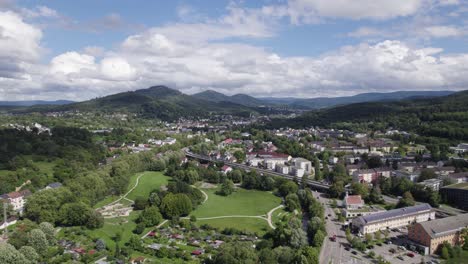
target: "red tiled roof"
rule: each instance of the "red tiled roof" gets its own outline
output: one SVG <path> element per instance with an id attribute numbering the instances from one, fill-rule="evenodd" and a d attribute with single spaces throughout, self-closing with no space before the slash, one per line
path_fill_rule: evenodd
<path id="1" fill-rule="evenodd" d="M 346 204 L 362 204 L 363 202 L 360 195 L 351 195 L 346 197 Z"/>

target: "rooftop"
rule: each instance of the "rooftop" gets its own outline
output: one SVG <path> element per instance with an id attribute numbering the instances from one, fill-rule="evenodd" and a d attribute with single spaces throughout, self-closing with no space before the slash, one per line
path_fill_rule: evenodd
<path id="1" fill-rule="evenodd" d="M 420 223 L 426 232 L 432 237 L 436 237 L 448 234 L 449 233 L 453 233 L 466 227 L 468 227 L 468 214 L 463 214 L 455 216 Z"/>
<path id="2" fill-rule="evenodd" d="M 362 200 L 360 195 L 350 195 L 345 198 L 346 202 L 346 204 L 350 205 L 351 204 L 364 204 L 363 200 Z"/>
<path id="3" fill-rule="evenodd" d="M 468 190 L 468 183 L 459 183 L 457 184 L 456 184 L 445 186 L 442 188 L 458 189 Z"/>
<path id="4" fill-rule="evenodd" d="M 383 220 L 398 218 L 404 216 L 412 215 L 421 213 L 425 212 L 429 212 L 433 209 L 432 208 L 429 204 L 420 204 L 422 205 L 417 205 L 415 206 L 396 209 L 370 215 L 364 216 L 359 217 L 360 221 L 365 224 L 370 223 L 379 222 Z"/>

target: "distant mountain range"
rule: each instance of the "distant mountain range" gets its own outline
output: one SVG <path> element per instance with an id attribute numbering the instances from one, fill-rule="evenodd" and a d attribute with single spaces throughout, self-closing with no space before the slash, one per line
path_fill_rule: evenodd
<path id="1" fill-rule="evenodd" d="M 0 101 L 0 106 L 24 106 L 43 105 L 63 105 L 67 104 L 74 103 L 74 101 L 64 100 L 49 101 L 37 100 L 33 100 L 29 101 Z"/>
<path id="2" fill-rule="evenodd" d="M 273 97 L 263 98 L 257 98 L 265 103 L 272 104 L 280 104 L 289 106 L 294 108 L 307 109 L 318 109 L 348 104 L 364 102 L 387 101 L 391 101 L 414 98 L 424 98 L 444 96 L 454 93 L 453 91 L 397 91 L 399 92 L 381 93 L 365 93 L 352 96 L 338 97 L 330 97 L 308 98 L 303 99 L 297 98 L 277 98 Z"/>
<path id="3" fill-rule="evenodd" d="M 243 94 L 237 94 L 230 96 L 225 95 L 221 93 L 211 90 L 207 90 L 196 94 L 191 95 L 194 97 L 205 100 L 215 102 L 228 102 L 247 106 L 256 107 L 261 106 L 266 104 L 266 102 L 251 96 Z"/>

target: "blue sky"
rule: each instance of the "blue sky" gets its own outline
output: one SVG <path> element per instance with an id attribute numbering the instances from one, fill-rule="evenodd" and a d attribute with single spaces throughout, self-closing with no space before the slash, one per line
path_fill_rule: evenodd
<path id="1" fill-rule="evenodd" d="M 65 99 L 82 100 L 114 93 L 162 84 L 190 93 L 211 89 L 229 94 L 244 93 L 256 96 L 287 96 L 308 97 L 349 95 L 365 92 L 384 92 L 402 90 L 463 90 L 468 82 L 468 3 L 464 0 L 336 0 L 192 1 L 31 1 L 0 0 L 0 100 L 45 99 Z"/>

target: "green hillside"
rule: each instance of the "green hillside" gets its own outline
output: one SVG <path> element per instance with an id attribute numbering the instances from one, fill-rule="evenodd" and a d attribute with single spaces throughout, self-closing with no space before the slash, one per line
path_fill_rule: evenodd
<path id="1" fill-rule="evenodd" d="M 325 127 L 348 128 L 356 130 L 393 128 L 417 133 L 424 136 L 439 137 L 460 140 L 468 140 L 468 91 L 464 91 L 442 97 L 407 100 L 392 102 L 380 102 L 360 103 L 313 111 L 308 112 L 294 119 L 282 120 L 274 120 L 271 125 L 275 127 L 287 126 L 294 127 L 301 127 L 320 126 Z"/>

